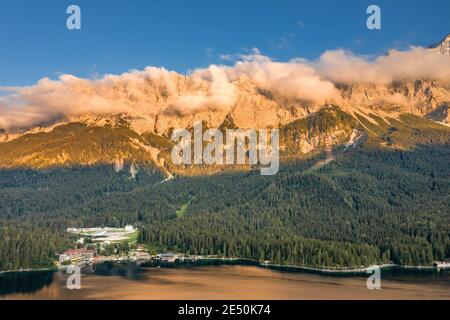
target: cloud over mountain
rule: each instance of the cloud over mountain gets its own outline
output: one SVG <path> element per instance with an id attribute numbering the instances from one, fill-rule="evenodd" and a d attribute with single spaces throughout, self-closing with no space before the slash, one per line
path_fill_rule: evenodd
<path id="1" fill-rule="evenodd" d="M 99 80 L 83 79 L 70 75 L 61 75 L 58 80 L 42 79 L 32 86 L 22 87 L 4 87 L 0 90 L 7 91 L 6 95 L 0 96 L 0 129 L 25 128 L 42 123 L 70 117 L 91 114 L 129 113 L 155 116 L 160 113 L 186 115 L 208 110 L 230 110 L 236 102 L 239 89 L 236 83 L 242 79 L 247 79 L 260 88 L 285 98 L 319 104 L 338 99 L 342 96 L 335 84 L 371 83 L 384 86 L 395 80 L 408 81 L 425 78 L 438 80 L 450 85 L 450 56 L 438 54 L 431 50 L 418 47 L 412 47 L 406 51 L 391 50 L 387 55 L 374 58 L 356 55 L 350 52 L 339 49 L 325 52 L 318 60 L 310 61 L 298 58 L 285 62 L 277 62 L 261 54 L 256 49 L 251 55 L 241 55 L 239 60 L 230 66 L 216 65 L 194 70 L 187 76 L 162 68 L 148 67 L 141 71 L 135 70 L 119 75 L 106 75 Z M 397 100 L 404 99 L 398 95 Z"/>
<path id="2" fill-rule="evenodd" d="M 358 56 L 348 51 L 340 50 L 328 51 L 323 54 L 318 61 L 311 63 L 311 64 L 321 76 L 335 83 L 344 83 L 348 84 L 359 83 L 370 83 L 384 85 L 396 80 L 401 81 L 410 81 L 425 78 L 439 80 L 450 83 L 450 56 L 439 54 L 431 50 L 419 47 L 412 47 L 406 51 L 392 50 L 386 55 L 371 59 L 365 56 Z"/>

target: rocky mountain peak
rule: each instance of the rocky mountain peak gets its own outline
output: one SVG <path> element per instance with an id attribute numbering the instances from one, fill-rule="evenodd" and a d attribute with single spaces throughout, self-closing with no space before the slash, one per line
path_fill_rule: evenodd
<path id="1" fill-rule="evenodd" d="M 442 54 L 450 55 L 450 34 L 448 34 L 442 41 L 436 44 L 430 46 L 430 48 Z"/>

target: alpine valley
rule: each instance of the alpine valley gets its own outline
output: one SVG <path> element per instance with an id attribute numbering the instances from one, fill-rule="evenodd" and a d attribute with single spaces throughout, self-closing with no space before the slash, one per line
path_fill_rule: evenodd
<path id="1" fill-rule="evenodd" d="M 131 81 L 132 74 L 117 76 L 87 84 L 70 78 L 62 79 L 64 91 L 70 91 L 71 95 L 56 96 L 52 90 L 59 85 L 47 79 L 32 87 L 16 90 L 15 94 L 40 106 L 64 97 L 64 104 L 88 95 L 89 100 L 79 99 L 76 103 L 90 102 L 95 94 L 113 103 L 100 111 L 87 109 L 81 113 L 66 113 L 53 109 L 45 120 L 0 128 L 0 271 L 53 266 L 58 254 L 73 245 L 66 228 L 96 226 L 123 227 L 130 224 L 139 228 L 138 243 L 158 251 L 170 251 L 196 255 L 210 255 L 245 258 L 282 264 L 324 268 L 348 268 L 386 264 L 431 266 L 433 262 L 450 258 L 450 79 L 423 77 L 394 78 L 388 81 L 332 81 L 331 94 L 316 98 L 291 95 L 294 74 L 287 73 L 285 86 L 279 77 L 276 82 L 261 81 L 261 73 L 254 77 L 245 74 L 244 67 L 260 66 L 264 58 L 256 54 L 253 60 L 238 63 L 233 67 L 210 67 L 211 81 L 198 72 L 187 76 L 162 70 L 157 82 L 154 69 L 147 69 Z M 260 176 L 258 166 L 199 165 L 177 166 L 171 162 L 172 132 L 179 128 L 192 128 L 195 121 L 203 121 L 203 128 L 244 129 L 280 128 L 280 171 L 275 176 Z M 450 35 L 426 50 L 449 61 Z M 332 144 L 332 157 L 325 161 L 326 141 Z M 227 76 L 226 85 L 218 80 L 224 72 Z M 45 93 L 36 93 L 40 86 L 45 87 Z M 127 108 L 114 107 L 114 101 Z"/>

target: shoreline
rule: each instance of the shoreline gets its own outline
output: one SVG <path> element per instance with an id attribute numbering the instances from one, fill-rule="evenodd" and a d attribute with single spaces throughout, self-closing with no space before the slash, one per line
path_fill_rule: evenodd
<path id="1" fill-rule="evenodd" d="M 324 275 L 357 275 L 366 274 L 375 268 L 382 270 L 390 269 L 418 271 L 434 271 L 438 272 L 442 270 L 448 270 L 449 268 L 440 268 L 433 266 L 418 266 L 391 264 L 373 265 L 365 267 L 353 268 L 340 268 L 326 267 L 322 268 L 298 265 L 286 265 L 267 262 L 261 262 L 246 258 L 225 258 L 203 257 L 196 257 L 194 258 L 187 258 L 173 262 L 165 262 L 154 259 L 146 260 L 136 260 L 128 259 L 126 260 L 119 258 L 100 261 L 93 261 L 91 265 L 100 265 L 106 263 L 113 263 L 124 264 L 135 263 L 140 266 L 150 263 L 158 262 L 158 267 L 166 268 L 170 266 L 183 267 L 189 267 L 194 265 L 199 266 L 214 266 L 209 264 L 202 265 L 202 262 L 219 262 L 218 266 L 227 262 L 236 262 L 235 265 L 240 265 L 244 266 L 249 265 L 286 272 L 313 273 Z M 47 271 L 58 271 L 64 269 L 65 265 L 45 268 L 10 270 L 0 271 L 0 275 L 4 274 L 13 273 L 40 272 Z"/>
<path id="2" fill-rule="evenodd" d="M 34 269 L 34 268 L 27 269 L 9 270 L 1 271 L 0 269 L 0 275 L 10 273 L 20 273 L 35 272 L 52 271 L 56 271 L 59 269 L 56 267 L 49 267 L 45 268 L 38 268 Z"/>
<path id="3" fill-rule="evenodd" d="M 244 258 L 199 258 L 195 261 L 211 261 L 248 262 L 252 265 L 259 267 L 288 272 L 310 273 L 314 273 L 322 275 L 357 275 L 366 274 L 375 268 L 380 268 L 380 270 L 392 269 L 418 271 L 439 271 L 440 269 L 433 266 L 416 266 L 392 264 L 374 265 L 365 267 L 355 268 L 341 269 L 330 267 L 326 267 L 322 268 L 297 265 L 285 265 L 266 262 L 260 262 L 255 260 Z M 244 263 L 237 263 L 237 265 L 247 265 Z"/>

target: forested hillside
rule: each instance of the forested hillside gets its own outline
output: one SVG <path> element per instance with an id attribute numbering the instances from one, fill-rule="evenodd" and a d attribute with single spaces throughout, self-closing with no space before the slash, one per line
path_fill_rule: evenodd
<path id="1" fill-rule="evenodd" d="M 447 164 L 450 154 L 447 147 L 420 148 L 414 152 L 373 150 L 360 151 L 314 172 L 304 170 L 309 164 L 303 162 L 286 166 L 276 177 L 261 177 L 256 174 L 226 175 L 215 179 L 185 183 L 193 196 L 187 216 L 167 223 L 151 223 L 142 230 L 141 241 L 198 254 L 221 254 L 288 263 L 318 266 L 351 266 L 392 261 L 401 264 L 430 264 L 433 259 L 443 259 L 450 256 L 450 171 Z"/>
<path id="2" fill-rule="evenodd" d="M 9 240 L 1 242 L 2 268 L 21 265 L 20 258 L 15 254 L 17 246 L 33 253 L 23 266 L 43 266 L 56 257 L 55 252 L 64 245 L 64 237 L 58 236 L 69 226 L 121 226 L 132 224 L 141 228 L 139 242 L 163 250 L 172 250 L 195 254 L 216 254 L 312 266 L 358 266 L 392 261 L 401 264 L 428 265 L 434 260 L 450 257 L 450 169 L 448 165 L 450 151 L 447 145 L 420 146 L 408 151 L 373 148 L 369 145 L 364 148 L 350 151 L 343 157 L 317 170 L 310 169 L 323 155 L 284 164 L 276 176 L 260 176 L 258 171 L 225 173 L 220 175 L 204 177 L 182 177 L 162 183 L 164 177 L 152 168 L 139 167 L 135 179 L 131 178 L 128 164 L 118 173 L 111 165 L 45 170 L 8 170 L 0 172 L 0 220 Z M 39 233 L 42 237 L 30 238 L 26 231 L 17 232 L 17 228 Z"/>
<path id="3" fill-rule="evenodd" d="M 70 243 L 67 238 L 62 232 L 60 233 L 49 230 L 37 228 L 26 225 L 4 224 L 0 224 L 0 270 L 15 270 L 35 268 L 54 267 L 54 261 L 58 253 L 69 247 Z"/>

